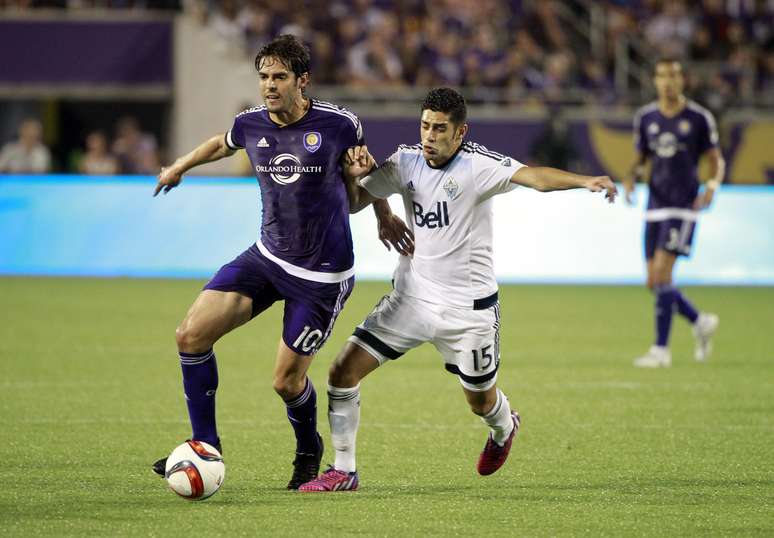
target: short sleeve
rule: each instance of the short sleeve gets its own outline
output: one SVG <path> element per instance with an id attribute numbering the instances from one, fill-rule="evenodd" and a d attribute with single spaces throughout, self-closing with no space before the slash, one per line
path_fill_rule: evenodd
<path id="1" fill-rule="evenodd" d="M 488 156 L 476 155 L 474 162 L 475 183 L 480 200 L 485 200 L 499 194 L 509 192 L 518 186 L 511 182 L 511 177 L 519 170 L 526 165 L 510 157 L 504 156 L 496 159 Z"/>
<path id="2" fill-rule="evenodd" d="M 702 127 L 699 131 L 699 152 L 703 153 L 710 149 L 718 146 L 719 137 L 715 120 L 712 114 L 706 110 L 702 110 L 701 119 L 700 120 Z"/>
<path id="3" fill-rule="evenodd" d="M 365 139 L 362 125 L 358 117 L 353 114 L 349 113 L 343 132 L 344 134 L 344 146 L 348 148 L 349 147 L 357 146 L 365 144 Z"/>
<path id="4" fill-rule="evenodd" d="M 245 146 L 243 123 L 240 116 L 237 116 L 234 121 L 232 128 L 226 133 L 225 138 L 226 145 L 233 150 L 243 149 Z"/>
<path id="5" fill-rule="evenodd" d="M 386 198 L 395 193 L 400 193 L 402 187 L 400 169 L 400 152 L 395 152 L 382 164 L 367 176 L 361 180 L 361 185 L 373 196 L 380 198 Z"/>

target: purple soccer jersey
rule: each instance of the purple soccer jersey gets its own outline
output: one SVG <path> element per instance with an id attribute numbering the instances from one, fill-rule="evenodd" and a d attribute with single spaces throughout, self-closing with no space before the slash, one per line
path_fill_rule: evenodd
<path id="1" fill-rule="evenodd" d="M 308 112 L 297 122 L 281 127 L 273 122 L 264 106 L 252 108 L 237 115 L 232 128 L 226 135 L 226 143 L 232 149 L 245 148 L 260 185 L 262 205 L 262 220 L 260 238 L 257 244 L 262 254 L 295 276 L 318 282 L 340 282 L 352 276 L 354 259 L 349 221 L 349 206 L 340 163 L 343 153 L 350 147 L 364 143 L 361 124 L 354 114 L 333 104 L 312 100 Z"/>
<path id="2" fill-rule="evenodd" d="M 656 102 L 646 105 L 637 111 L 634 121 L 635 148 L 650 159 L 652 163 L 652 171 L 649 189 L 650 193 L 648 205 L 648 210 L 667 208 L 691 208 L 699 190 L 698 171 L 698 163 L 701 156 L 708 150 L 718 146 L 718 136 L 715 120 L 710 112 L 689 99 L 684 107 L 675 117 L 666 117 L 660 111 Z"/>

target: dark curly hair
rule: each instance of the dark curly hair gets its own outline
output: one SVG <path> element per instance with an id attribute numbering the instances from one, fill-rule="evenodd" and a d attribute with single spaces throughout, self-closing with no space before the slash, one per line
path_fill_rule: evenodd
<path id="1" fill-rule="evenodd" d="M 456 125 L 460 125 L 465 122 L 467 114 L 465 99 L 460 93 L 453 89 L 448 87 L 439 87 L 431 90 L 427 95 L 422 105 L 422 111 L 426 110 L 430 110 L 449 114 L 450 121 Z"/>
<path id="2" fill-rule="evenodd" d="M 255 60 L 255 66 L 256 70 L 260 70 L 261 63 L 265 57 L 275 57 L 298 77 L 310 71 L 310 53 L 308 47 L 301 42 L 297 37 L 289 34 L 284 34 L 277 37 L 262 47 L 257 54 Z"/>

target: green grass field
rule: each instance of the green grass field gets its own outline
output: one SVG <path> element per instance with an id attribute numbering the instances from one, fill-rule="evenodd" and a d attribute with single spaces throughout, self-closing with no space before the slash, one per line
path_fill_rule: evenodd
<path id="1" fill-rule="evenodd" d="M 523 417 L 523 429 L 506 466 L 491 477 L 478 477 L 474 466 L 487 429 L 467 409 L 458 381 L 445 371 L 433 347 L 427 344 L 373 374 L 363 383 L 361 427 L 358 442 L 361 490 L 355 493 L 303 494 L 285 491 L 294 444 L 281 401 L 270 388 L 273 358 L 280 332 L 281 308 L 277 306 L 217 344 L 220 376 L 218 416 L 228 469 L 224 488 L 207 502 L 191 503 L 174 496 L 148 466 L 190 435 L 174 341 L 174 328 L 203 283 L 196 281 L 2 278 L 0 282 L 0 433 L 0 536 L 141 536 L 463 535 L 476 536 L 637 535 L 774 535 L 774 288 L 688 288 L 687 293 L 699 306 L 722 315 L 713 358 L 706 365 L 693 362 L 690 330 L 683 320 L 674 320 L 672 369 L 642 371 L 631 367 L 631 360 L 651 343 L 651 298 L 643 288 L 510 286 L 501 288 L 504 329 L 499 383 Z M 327 367 L 352 329 L 386 290 L 385 284 L 359 283 L 311 372 L 319 393 L 321 432 L 327 440 L 325 382 Z"/>

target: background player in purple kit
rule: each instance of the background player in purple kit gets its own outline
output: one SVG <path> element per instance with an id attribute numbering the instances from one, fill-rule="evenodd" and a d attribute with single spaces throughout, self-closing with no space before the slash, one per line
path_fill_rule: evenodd
<path id="1" fill-rule="evenodd" d="M 185 172 L 198 165 L 232 155 L 238 149 L 246 149 L 260 185 L 262 208 L 261 238 L 235 259 L 222 267 L 205 286 L 176 331 L 176 336 L 193 439 L 221 448 L 215 420 L 215 393 L 219 382 L 213 344 L 222 336 L 261 313 L 276 301 L 285 300 L 282 338 L 277 352 L 273 383 L 274 389 L 284 400 L 297 443 L 293 475 L 287 487 L 293 489 L 317 476 L 324 446 L 316 428 L 316 392 L 306 373 L 313 357 L 330 335 L 336 318 L 352 290 L 354 279 L 352 239 L 349 224 L 349 201 L 340 163 L 348 148 L 364 142 L 361 124 L 355 114 L 331 104 L 313 100 L 303 95 L 309 80 L 309 51 L 294 36 L 283 35 L 264 46 L 255 59 L 264 105 L 238 113 L 229 132 L 214 136 L 161 172 L 154 195 L 168 192 L 180 183 Z M 402 254 L 411 249 L 409 231 L 384 203 L 375 207 L 380 226 L 380 236 L 393 244 Z M 156 473 L 164 475 L 165 458 L 152 466 Z"/>
<path id="2" fill-rule="evenodd" d="M 699 361 L 707 360 L 711 352 L 711 338 L 719 324 L 718 315 L 708 313 L 700 313 L 672 283 L 672 273 L 677 257 L 690 254 L 698 211 L 708 207 L 723 178 L 725 166 L 718 144 L 718 135 L 715 120 L 710 112 L 683 95 L 684 79 L 681 63 L 670 59 L 663 59 L 656 64 L 654 79 L 658 100 L 639 109 L 634 120 L 635 145 L 639 155 L 633 170 L 633 177 L 625 181 L 626 199 L 631 204 L 634 180 L 641 180 L 645 173 L 645 164 L 650 159 L 652 167 L 646 216 L 645 253 L 647 264 L 647 285 L 655 295 L 655 343 L 644 356 L 635 359 L 634 364 L 639 367 L 667 367 L 671 365 L 671 354 L 668 347 L 673 311 L 675 310 L 692 324 L 696 340 L 695 359 Z M 710 176 L 700 193 L 698 174 L 699 159 L 705 155 L 709 158 Z"/>

